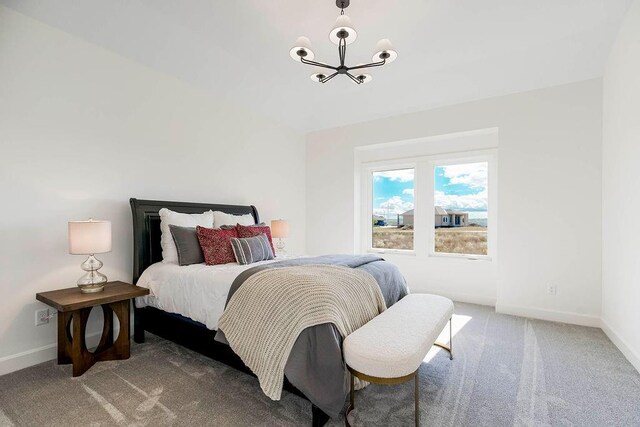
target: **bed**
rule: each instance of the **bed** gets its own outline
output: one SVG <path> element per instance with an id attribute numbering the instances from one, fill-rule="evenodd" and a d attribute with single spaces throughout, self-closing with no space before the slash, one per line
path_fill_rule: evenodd
<path id="1" fill-rule="evenodd" d="M 235 277 L 240 277 L 254 270 L 273 268 L 259 265 L 243 266 L 232 264 L 214 266 L 196 265 L 185 267 L 160 263 L 162 259 L 159 209 L 164 208 L 183 213 L 200 213 L 209 209 L 237 215 L 251 214 L 256 224 L 260 222 L 258 211 L 252 206 L 172 202 L 131 199 L 134 237 L 134 283 L 151 288 L 155 295 L 136 301 L 134 324 L 134 340 L 139 343 L 144 342 L 145 331 L 175 342 L 247 373 L 254 375 L 224 341 L 224 336 L 216 338 L 218 318 L 228 301 L 230 282 Z M 322 388 L 326 385 L 317 386 L 320 370 L 304 379 L 296 378 L 296 370 L 285 371 L 284 389 L 318 404 L 312 404 L 312 425 L 319 426 L 328 421 L 329 415 L 317 406 L 326 408 L 312 388 Z M 338 363 L 342 364 L 341 341 L 333 325 L 316 325 L 304 331 L 316 340 L 334 340 L 332 357 L 335 369 Z M 322 357 L 315 354 L 321 346 L 317 344 L 292 349 L 287 365 Z M 402 291 L 396 294 L 385 296 L 388 306 L 403 296 Z M 307 373 L 309 366 L 298 366 L 297 371 Z M 322 262 L 333 263 L 335 259 L 327 259 Z M 335 417 L 335 407 L 328 411 Z M 369 271 L 375 276 L 377 270 L 373 268 Z M 319 390 L 327 396 L 332 396 L 325 390 Z M 258 264 L 267 264 L 273 261 L 266 261 Z M 280 265 L 287 263 L 275 262 Z"/>

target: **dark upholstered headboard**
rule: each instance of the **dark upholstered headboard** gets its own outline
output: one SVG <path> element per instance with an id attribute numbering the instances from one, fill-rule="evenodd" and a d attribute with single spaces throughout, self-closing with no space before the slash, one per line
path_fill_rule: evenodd
<path id="1" fill-rule="evenodd" d="M 159 210 L 163 208 L 167 208 L 173 211 L 183 213 L 200 213 L 210 210 L 223 212 L 236 215 L 252 214 L 256 224 L 260 222 L 258 210 L 253 206 L 195 203 L 164 201 L 142 200 L 130 198 L 133 220 L 133 238 L 134 246 L 133 283 L 135 284 L 144 270 L 152 264 L 162 260 L 160 221 Z"/>

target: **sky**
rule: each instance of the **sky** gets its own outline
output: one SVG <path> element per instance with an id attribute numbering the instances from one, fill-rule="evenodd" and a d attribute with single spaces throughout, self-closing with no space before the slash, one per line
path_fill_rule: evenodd
<path id="1" fill-rule="evenodd" d="M 435 205 L 445 208 L 468 212 L 472 212 L 474 217 L 479 218 L 486 217 L 488 199 L 487 194 L 488 166 L 486 162 L 476 163 L 460 164 L 445 166 L 439 166 L 435 168 Z M 373 176 L 373 213 L 390 218 L 414 208 L 414 173 L 413 169 L 375 172 Z"/>

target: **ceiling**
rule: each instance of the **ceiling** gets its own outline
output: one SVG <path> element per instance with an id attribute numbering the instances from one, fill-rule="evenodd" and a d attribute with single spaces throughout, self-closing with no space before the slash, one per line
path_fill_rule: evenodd
<path id="1" fill-rule="evenodd" d="M 338 49 L 328 40 L 328 34 L 339 12 L 333 0 L 108 0 L 0 0 L 1 4 L 157 70 L 172 75 L 209 93 L 216 98 L 244 105 L 288 126 L 305 132 L 478 99 L 602 76 L 607 55 L 631 0 L 368 0 L 352 0 L 347 12 L 358 32 L 358 39 L 347 49 L 347 65 L 370 61 L 377 39 L 390 38 L 400 55 L 395 62 L 372 72 L 374 79 L 370 84 L 358 86 L 341 75 L 323 85 L 312 82 L 309 77 L 313 69 L 290 60 L 289 50 L 298 35 L 306 35 L 311 39 L 317 60 L 336 63 Z"/>

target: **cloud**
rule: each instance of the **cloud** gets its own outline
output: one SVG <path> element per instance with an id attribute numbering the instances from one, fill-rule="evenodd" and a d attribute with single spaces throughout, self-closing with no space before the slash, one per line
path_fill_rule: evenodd
<path id="1" fill-rule="evenodd" d="M 394 196 L 386 201 L 380 204 L 378 208 L 373 208 L 373 213 L 378 215 L 397 214 L 403 213 L 414 208 L 414 203 L 405 201 L 399 196 Z"/>
<path id="2" fill-rule="evenodd" d="M 474 194 L 463 195 L 447 194 L 441 191 L 435 191 L 434 201 L 436 206 L 440 206 L 446 209 L 467 210 L 487 210 L 488 204 L 488 196 L 487 191 L 485 188 L 484 190 Z"/>
<path id="3" fill-rule="evenodd" d="M 440 167 L 443 171 L 443 175 L 450 180 L 450 184 L 456 184 L 465 185 L 471 188 L 476 188 L 481 189 L 487 187 L 488 173 L 488 162 L 483 162 L 481 163 L 474 163 L 450 165 Z"/>
<path id="4" fill-rule="evenodd" d="M 412 182 L 414 179 L 414 169 L 404 169 L 402 170 L 397 170 L 377 172 L 373 172 L 374 179 L 386 178 L 392 181 L 405 182 Z"/>
<path id="5" fill-rule="evenodd" d="M 409 195 L 413 197 L 414 195 L 414 189 L 405 189 L 401 192 L 404 194 Z"/>

